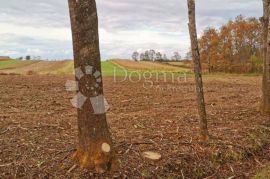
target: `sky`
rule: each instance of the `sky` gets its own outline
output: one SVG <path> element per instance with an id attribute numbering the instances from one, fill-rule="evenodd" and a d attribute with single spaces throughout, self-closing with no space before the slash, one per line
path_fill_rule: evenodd
<path id="1" fill-rule="evenodd" d="M 187 23 L 188 21 L 186 0 L 96 0 L 99 19 L 99 29 L 101 56 L 103 60 L 115 58 L 130 58 L 132 52 L 137 51 L 141 52 L 150 49 L 154 49 L 166 54 L 169 58 L 173 52 L 178 51 L 183 57 L 189 49 L 190 45 Z M 36 56 L 40 56 L 44 59 L 73 59 L 72 42 L 68 6 L 67 0 L 0 0 L 0 56 L 10 56 L 14 58 L 27 55 Z M 262 0 L 196 0 L 197 21 L 198 35 L 200 36 L 205 28 L 210 27 L 214 27 L 218 28 L 229 20 L 241 14 L 247 17 L 258 17 L 262 16 Z"/>

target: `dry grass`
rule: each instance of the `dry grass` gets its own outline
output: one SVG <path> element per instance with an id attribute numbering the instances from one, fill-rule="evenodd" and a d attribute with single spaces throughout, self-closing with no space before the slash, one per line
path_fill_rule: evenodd
<path id="1" fill-rule="evenodd" d="M 0 61 L 0 73 L 5 74 L 10 74 L 14 73 L 24 75 L 43 74 L 72 74 L 73 70 L 73 61 L 40 61 L 30 60 L 26 61 L 16 60 L 6 60 L 4 61 Z"/>
<path id="2" fill-rule="evenodd" d="M 170 65 L 157 62 L 141 61 L 137 62 L 129 60 L 112 60 L 112 63 L 114 63 L 128 70 L 146 71 L 155 72 L 163 72 L 161 71 L 170 72 L 190 72 L 190 69 L 182 68 L 183 67 L 172 66 Z"/>

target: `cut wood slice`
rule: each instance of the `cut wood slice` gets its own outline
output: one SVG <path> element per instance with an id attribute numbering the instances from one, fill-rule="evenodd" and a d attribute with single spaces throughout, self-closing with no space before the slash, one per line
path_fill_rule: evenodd
<path id="1" fill-rule="evenodd" d="M 145 152 L 143 152 L 142 156 L 145 158 L 152 160 L 160 160 L 161 158 L 161 154 L 157 153 L 158 152 L 147 151 Z"/>

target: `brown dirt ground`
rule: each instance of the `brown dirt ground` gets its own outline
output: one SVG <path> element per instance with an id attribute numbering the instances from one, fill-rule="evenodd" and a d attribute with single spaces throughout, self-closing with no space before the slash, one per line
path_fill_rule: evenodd
<path id="1" fill-rule="evenodd" d="M 76 111 L 71 105 L 69 101 L 75 93 L 65 91 L 64 85 L 66 80 L 74 78 L 66 76 L 23 76 L 1 75 L 0 83 L 0 178 L 113 178 L 227 178 L 233 176 L 237 178 L 249 178 L 270 162 L 270 128 L 262 124 L 268 119 L 260 114 L 258 109 L 260 97 L 260 77 L 238 77 L 234 76 L 218 77 L 208 77 L 204 80 L 210 132 L 212 139 L 205 144 L 198 141 L 198 121 L 193 80 L 189 79 L 185 82 L 176 83 L 157 81 L 152 88 L 148 84 L 143 87 L 144 81 L 133 83 L 128 81 L 122 82 L 114 82 L 112 78 L 105 78 L 105 95 L 112 109 L 108 112 L 108 120 L 121 165 L 119 172 L 101 175 L 81 169 L 75 165 L 71 158 L 75 148 L 77 139 Z M 149 150 L 159 152 L 162 156 L 161 161 L 150 161 L 141 157 L 141 152 Z"/>

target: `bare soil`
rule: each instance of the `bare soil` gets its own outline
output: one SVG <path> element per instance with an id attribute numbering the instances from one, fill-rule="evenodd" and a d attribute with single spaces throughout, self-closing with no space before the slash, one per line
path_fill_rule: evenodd
<path id="1" fill-rule="evenodd" d="M 149 82 L 142 81 L 136 82 L 127 81 L 121 82 L 122 78 L 118 78 L 116 83 L 113 78 L 106 77 L 104 80 L 106 97 L 111 107 L 108 113 L 108 120 L 120 163 L 120 168 L 118 172 L 103 174 L 98 174 L 80 168 L 70 159 L 76 147 L 77 137 L 76 111 L 68 101 L 74 97 L 75 93 L 65 91 L 65 83 L 67 79 L 74 79 L 69 76 L 24 76 L 0 75 L 0 178 L 113 178 L 228 178 L 233 176 L 237 178 L 250 178 L 263 167 L 269 164 L 270 158 L 270 129 L 266 122 L 268 118 L 259 113 L 260 89 L 260 77 L 242 77 L 236 76 L 216 77 L 208 77 L 204 79 L 206 96 L 207 108 L 211 138 L 208 142 L 200 142 L 198 136 L 198 120 L 194 90 L 194 84 L 192 79 L 183 80 L 178 83 L 164 82 L 160 79 L 151 86 Z M 160 153 L 162 157 L 158 162 L 144 159 L 141 154 L 145 151 L 151 151 Z"/>

